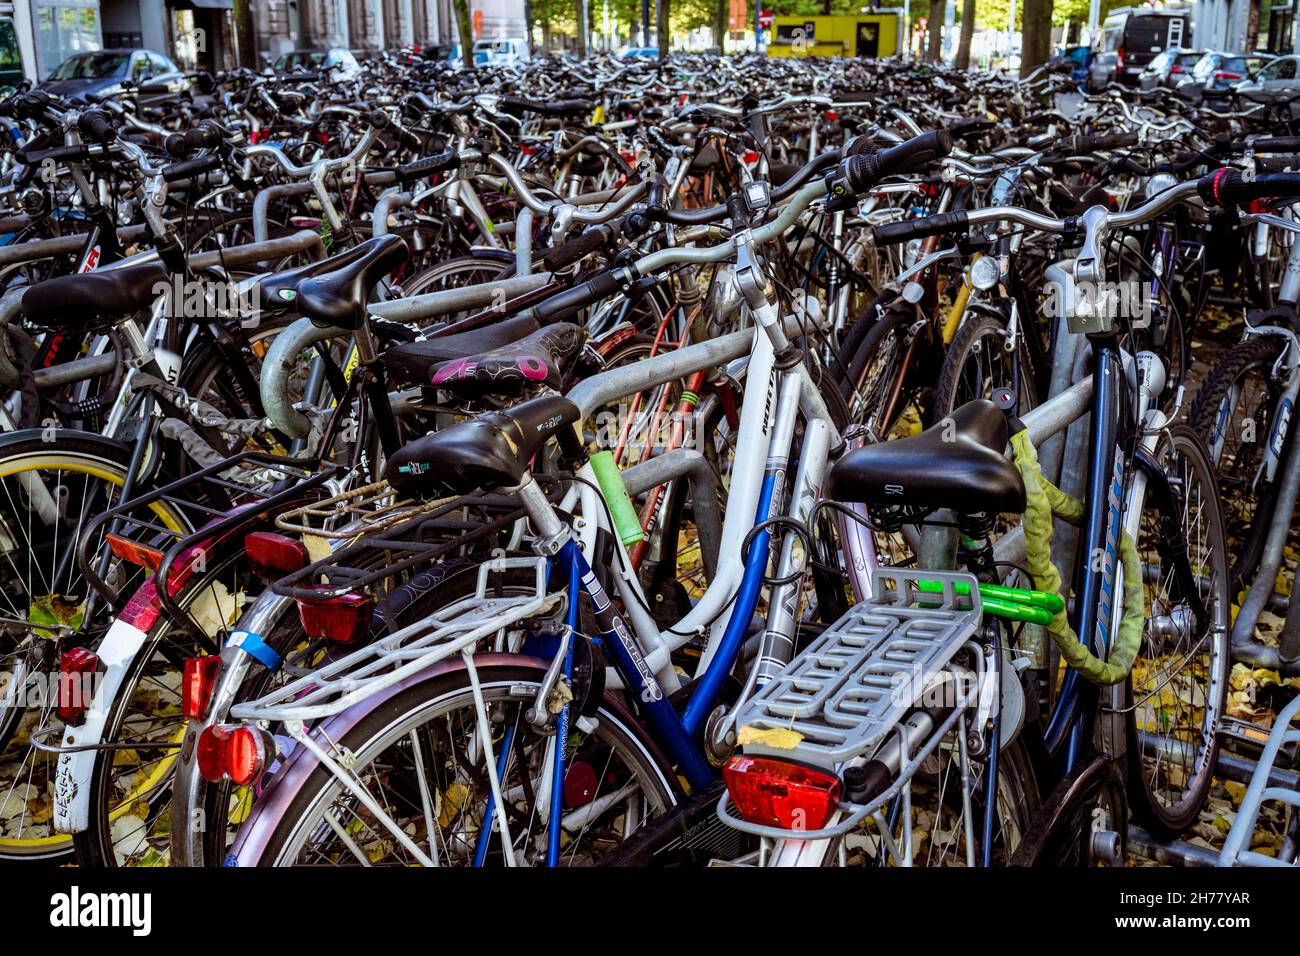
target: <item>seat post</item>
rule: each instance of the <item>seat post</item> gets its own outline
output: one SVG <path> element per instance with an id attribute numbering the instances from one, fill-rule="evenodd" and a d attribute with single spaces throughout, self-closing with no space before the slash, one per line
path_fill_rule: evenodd
<path id="1" fill-rule="evenodd" d="M 368 399 L 383 451 L 386 457 L 395 454 L 401 443 L 396 421 L 388 395 L 387 379 L 379 359 L 377 346 L 367 316 L 363 315 L 360 323 L 353 334 L 358 360 L 358 370 L 364 375 L 363 388 Z"/>

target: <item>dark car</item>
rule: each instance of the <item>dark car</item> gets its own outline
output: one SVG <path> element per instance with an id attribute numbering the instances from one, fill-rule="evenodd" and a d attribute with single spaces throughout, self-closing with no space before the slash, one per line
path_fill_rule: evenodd
<path id="1" fill-rule="evenodd" d="M 75 99 L 95 99 L 113 96 L 133 89 L 142 106 L 182 92 L 187 84 L 185 76 L 168 57 L 153 51 L 141 49 L 109 49 L 94 52 L 78 53 L 63 61 L 38 88 L 50 93 Z"/>

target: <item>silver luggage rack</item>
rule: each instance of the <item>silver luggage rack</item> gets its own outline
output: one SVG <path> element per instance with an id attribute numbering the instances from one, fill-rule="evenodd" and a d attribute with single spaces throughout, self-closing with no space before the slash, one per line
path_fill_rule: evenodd
<path id="1" fill-rule="evenodd" d="M 1270 779 L 1279 755 L 1288 744 L 1300 744 L 1300 696 L 1297 696 L 1278 714 L 1219 856 L 1218 866 L 1269 867 L 1300 867 L 1300 842 L 1294 820 L 1300 813 L 1300 791 L 1270 784 Z M 1256 830 L 1260 811 L 1266 801 L 1289 806 L 1291 825 L 1276 858 L 1250 850 L 1251 841 Z"/>
<path id="2" fill-rule="evenodd" d="M 562 609 L 565 602 L 564 592 L 547 593 L 547 559 L 540 557 L 494 558 L 480 566 L 475 594 L 275 689 L 257 700 L 235 706 L 230 712 L 233 719 L 243 721 L 312 721 L 337 714 L 455 654 L 472 652 L 476 644 L 496 635 L 498 642 L 504 638 L 504 631 L 525 620 Z M 491 575 L 514 570 L 533 571 L 533 583 L 526 593 L 502 597 L 488 597 Z M 238 643 L 242 632 L 235 631 L 229 643 Z"/>
<path id="3" fill-rule="evenodd" d="M 911 755 L 889 788 L 864 805 L 842 799 L 839 822 L 819 830 L 793 831 L 742 820 L 732 808 L 725 790 L 718 804 L 719 818 L 732 827 L 770 838 L 821 839 L 842 835 L 894 797 L 948 733 L 976 702 L 981 679 L 959 688 L 955 707 L 921 743 L 910 739 L 903 718 L 944 677 L 943 672 L 957 652 L 976 638 L 983 618 L 977 580 L 967 573 L 884 569 L 872 572 L 872 598 L 855 606 L 786 665 L 780 674 L 741 706 L 734 725 L 742 729 L 795 731 L 800 739 L 791 748 L 751 743 L 744 745 L 745 756 L 766 756 L 813 765 L 836 773 L 848 761 L 874 753 L 893 735 L 898 735 L 903 754 Z M 941 591 L 920 589 L 921 581 L 939 583 Z M 957 585 L 967 585 L 969 593 L 957 594 Z M 982 672 L 983 654 L 975 655 Z"/>

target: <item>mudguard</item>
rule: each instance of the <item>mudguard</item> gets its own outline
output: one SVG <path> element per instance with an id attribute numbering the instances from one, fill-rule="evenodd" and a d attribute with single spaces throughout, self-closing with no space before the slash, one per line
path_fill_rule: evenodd
<path id="1" fill-rule="evenodd" d="M 148 639 L 147 633 L 120 617 L 114 621 L 97 652 L 104 669 L 95 689 L 83 723 L 79 726 L 67 726 L 62 741 L 64 747 L 93 745 L 101 742 L 110 711 L 120 689 L 137 655 Z M 59 753 L 56 773 L 53 823 L 57 831 L 67 833 L 81 832 L 89 827 L 90 785 L 99 751 L 92 750 Z"/>

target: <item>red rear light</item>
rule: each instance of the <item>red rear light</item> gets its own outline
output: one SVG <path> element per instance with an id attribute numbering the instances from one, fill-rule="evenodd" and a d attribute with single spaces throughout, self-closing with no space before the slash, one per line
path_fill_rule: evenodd
<path id="1" fill-rule="evenodd" d="M 1180 66 L 1176 65 L 1171 68 L 1171 73 L 1176 74 L 1180 74 L 1184 72 L 1184 69 Z"/>
<path id="2" fill-rule="evenodd" d="M 183 663 L 182 700 L 183 716 L 191 721 L 205 717 L 220 666 L 220 657 L 215 655 L 187 659 Z"/>
<path id="3" fill-rule="evenodd" d="M 373 598 L 369 594 L 346 593 L 338 596 L 316 599 L 299 599 L 298 606 L 301 624 L 310 638 L 322 638 L 338 643 L 355 643 L 364 637 L 368 629 L 374 606 Z"/>
<path id="4" fill-rule="evenodd" d="M 746 165 L 752 165 L 758 162 L 759 156 L 758 152 L 750 150 L 752 151 L 746 151 L 743 156 L 743 160 Z"/>
<path id="5" fill-rule="evenodd" d="M 1215 80 L 1224 80 L 1233 81 L 1242 79 L 1243 77 L 1239 74 L 1231 72 L 1219 71 L 1214 74 Z"/>
<path id="6" fill-rule="evenodd" d="M 255 129 L 250 131 L 249 138 L 250 145 L 256 145 L 268 141 L 270 137 L 269 130 L 261 129 Z"/>
<path id="7" fill-rule="evenodd" d="M 204 779 L 214 783 L 228 779 L 241 786 L 246 786 L 258 778 L 266 765 L 268 755 L 275 749 L 264 733 L 246 726 L 216 725 L 205 729 L 199 735 L 196 751 L 198 768 Z"/>
<path id="8" fill-rule="evenodd" d="M 57 713 L 64 722 L 70 724 L 81 724 L 92 700 L 94 689 L 94 676 L 99 670 L 99 659 L 95 653 L 85 648 L 71 648 L 61 654 L 59 664 L 59 678 L 57 690 Z"/>
<path id="9" fill-rule="evenodd" d="M 161 565 L 164 555 L 162 551 L 147 547 L 129 539 L 110 533 L 105 538 L 113 554 L 120 559 L 156 572 Z"/>
<path id="10" fill-rule="evenodd" d="M 1123 48 L 1117 49 L 1116 60 L 1116 65 L 1118 70 L 1124 70 L 1125 52 Z"/>
<path id="11" fill-rule="evenodd" d="M 260 531 L 248 534 L 245 538 L 245 550 L 254 571 L 263 578 L 272 579 L 294 572 L 306 566 L 309 562 L 306 549 L 302 543 L 287 536 L 271 532 Z"/>
<path id="12" fill-rule="evenodd" d="M 824 119 L 829 122 L 836 122 L 839 118 L 839 114 L 833 110 L 824 111 Z"/>
<path id="13" fill-rule="evenodd" d="M 723 769 L 725 783 L 737 810 L 744 819 L 753 823 L 797 831 L 817 830 L 823 828 L 840 803 L 841 782 L 834 775 L 809 767 L 763 758 L 736 755 L 730 758 Z"/>

